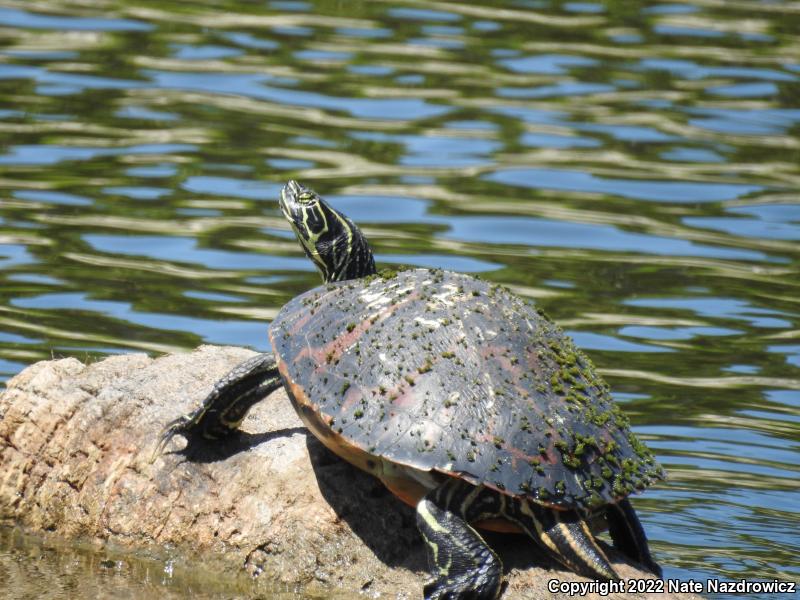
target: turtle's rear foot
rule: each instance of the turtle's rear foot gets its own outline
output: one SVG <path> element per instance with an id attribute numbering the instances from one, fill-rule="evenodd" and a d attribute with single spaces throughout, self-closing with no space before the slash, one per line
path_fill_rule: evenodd
<path id="1" fill-rule="evenodd" d="M 606 514 L 609 525 L 609 532 L 616 548 L 634 561 L 639 563 L 652 573 L 658 577 L 662 578 L 662 569 L 654 560 L 650 554 L 648 542 L 643 528 L 629 500 L 625 498 L 619 502 L 608 506 L 606 510 Z"/>
<path id="2" fill-rule="evenodd" d="M 424 600 L 496 600 L 502 591 L 502 562 L 474 529 L 468 524 L 464 510 L 470 503 L 463 501 L 463 496 L 476 488 L 461 481 L 453 480 L 440 485 L 423 498 L 417 505 L 417 525 L 427 545 L 429 561 L 433 578 L 424 588 Z"/>
<path id="3" fill-rule="evenodd" d="M 195 438 L 214 440 L 226 437 L 235 432 L 251 407 L 259 401 L 281 386 L 281 381 L 273 354 L 259 354 L 241 363 L 216 383 L 200 407 L 191 413 L 180 417 L 167 424 L 161 433 L 152 460 L 162 453 L 174 436 L 182 435 L 188 439 Z"/>
<path id="4" fill-rule="evenodd" d="M 503 504 L 504 509 L 501 513 L 505 518 L 515 523 L 539 545 L 548 555 L 576 573 L 592 579 L 603 581 L 616 580 L 620 578 L 595 540 L 587 524 L 575 510 L 558 510 L 545 507 L 525 498 Z"/>
<path id="5" fill-rule="evenodd" d="M 502 590 L 501 586 L 495 586 L 493 581 L 489 586 L 485 585 L 481 587 L 475 587 L 474 578 L 467 576 L 463 576 L 455 579 L 447 579 L 441 578 L 430 582 L 424 586 L 423 590 L 424 596 L 424 600 L 496 600 Z M 496 582 L 500 582 L 499 576 Z"/>
<path id="6" fill-rule="evenodd" d="M 539 520 L 541 531 L 538 536 L 540 543 L 550 551 L 551 556 L 575 572 L 586 577 L 603 581 L 616 580 L 620 579 L 606 556 L 595 540 L 586 522 L 574 511 L 561 511 L 541 508 Z"/>

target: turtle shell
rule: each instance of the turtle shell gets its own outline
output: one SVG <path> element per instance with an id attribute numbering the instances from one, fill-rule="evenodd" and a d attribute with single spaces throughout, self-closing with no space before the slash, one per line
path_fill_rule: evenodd
<path id="1" fill-rule="evenodd" d="M 560 329 L 531 304 L 505 289 L 462 274 L 436 270 L 416 269 L 320 286 L 290 301 L 274 320 L 269 331 L 282 375 L 297 408 L 314 413 L 318 436 L 331 435 L 377 459 L 423 471 L 432 471 L 460 477 L 474 484 L 482 484 L 512 496 L 526 496 L 548 506 L 586 510 L 616 501 L 664 476 L 649 450 L 629 430 L 629 421 L 609 396 L 608 388 L 589 360 Z"/>

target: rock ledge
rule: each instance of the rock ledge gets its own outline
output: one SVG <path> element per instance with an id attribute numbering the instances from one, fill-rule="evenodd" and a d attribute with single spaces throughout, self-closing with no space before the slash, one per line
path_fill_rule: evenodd
<path id="1" fill-rule="evenodd" d="M 72 358 L 36 363 L 9 381 L 0 398 L 0 523 L 141 554 L 182 556 L 225 572 L 244 570 L 280 587 L 347 596 L 359 592 L 381 597 L 419 598 L 426 575 L 424 549 L 414 524 L 414 512 L 391 496 L 378 481 L 334 457 L 302 427 L 283 390 L 256 406 L 244 423 L 242 435 L 217 449 L 202 450 L 189 459 L 179 451 L 183 442 L 174 442 L 165 454 L 150 462 L 157 434 L 167 422 L 197 406 L 215 380 L 253 353 L 240 348 L 203 346 L 191 353 L 169 355 L 154 359 L 138 354 L 114 356 L 88 366 Z M 509 584 L 503 598 L 569 598 L 547 592 L 547 580 L 582 581 L 580 577 L 543 562 L 530 541 L 520 536 L 487 536 L 503 558 Z M 626 577 L 650 577 L 628 565 L 611 552 L 615 566 Z M 623 596 L 633 598 L 670 598 L 668 594 Z"/>

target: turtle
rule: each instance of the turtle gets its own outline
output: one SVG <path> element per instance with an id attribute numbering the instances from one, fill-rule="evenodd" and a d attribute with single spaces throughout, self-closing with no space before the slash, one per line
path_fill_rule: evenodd
<path id="1" fill-rule="evenodd" d="M 647 538 L 628 497 L 666 476 L 649 449 L 632 433 L 629 421 L 590 361 L 541 309 L 505 288 L 468 275 L 436 269 L 377 270 L 371 248 L 359 227 L 308 187 L 291 180 L 280 191 L 279 206 L 305 252 L 318 269 L 324 284 L 289 300 L 269 326 L 272 351 L 247 360 L 217 382 L 199 408 L 165 426 L 156 449 L 160 454 L 176 434 L 191 439 L 217 440 L 235 433 L 250 407 L 283 386 L 302 422 L 325 446 L 350 463 L 380 479 L 393 494 L 416 509 L 416 522 L 426 547 L 432 577 L 423 587 L 425 600 L 466 598 L 495 599 L 503 589 L 501 560 L 477 530 L 481 529 L 526 533 L 548 556 L 576 573 L 604 581 L 619 579 L 589 525 L 607 527 L 615 548 L 660 578 L 662 571 L 649 552 Z"/>

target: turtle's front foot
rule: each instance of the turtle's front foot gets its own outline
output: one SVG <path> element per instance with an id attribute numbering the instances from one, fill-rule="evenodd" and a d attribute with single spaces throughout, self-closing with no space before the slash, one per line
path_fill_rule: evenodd
<path id="1" fill-rule="evenodd" d="M 239 425 L 253 405 L 282 385 L 275 361 L 271 354 L 259 354 L 241 363 L 216 383 L 199 408 L 187 415 L 182 416 L 167 424 L 160 434 L 156 448 L 152 457 L 152 462 L 161 454 L 175 435 L 183 435 L 191 443 L 193 439 L 217 440 L 227 437 L 238 430 Z"/>
<path id="2" fill-rule="evenodd" d="M 229 429 L 216 431 L 217 435 L 214 435 L 214 431 L 202 426 L 208 422 L 204 422 L 204 417 L 207 411 L 206 406 L 202 406 L 188 415 L 184 415 L 168 423 L 160 433 L 156 447 L 151 458 L 151 462 L 154 462 L 158 456 L 162 454 L 169 443 L 177 435 L 182 435 L 188 439 L 198 434 L 207 439 L 217 439 L 223 437 L 231 431 Z"/>
<path id="3" fill-rule="evenodd" d="M 172 421 L 164 428 L 159 436 L 157 444 L 151 457 L 151 463 L 155 461 L 159 455 L 161 455 L 174 436 L 181 434 L 185 434 L 191 421 L 186 415 Z"/>

